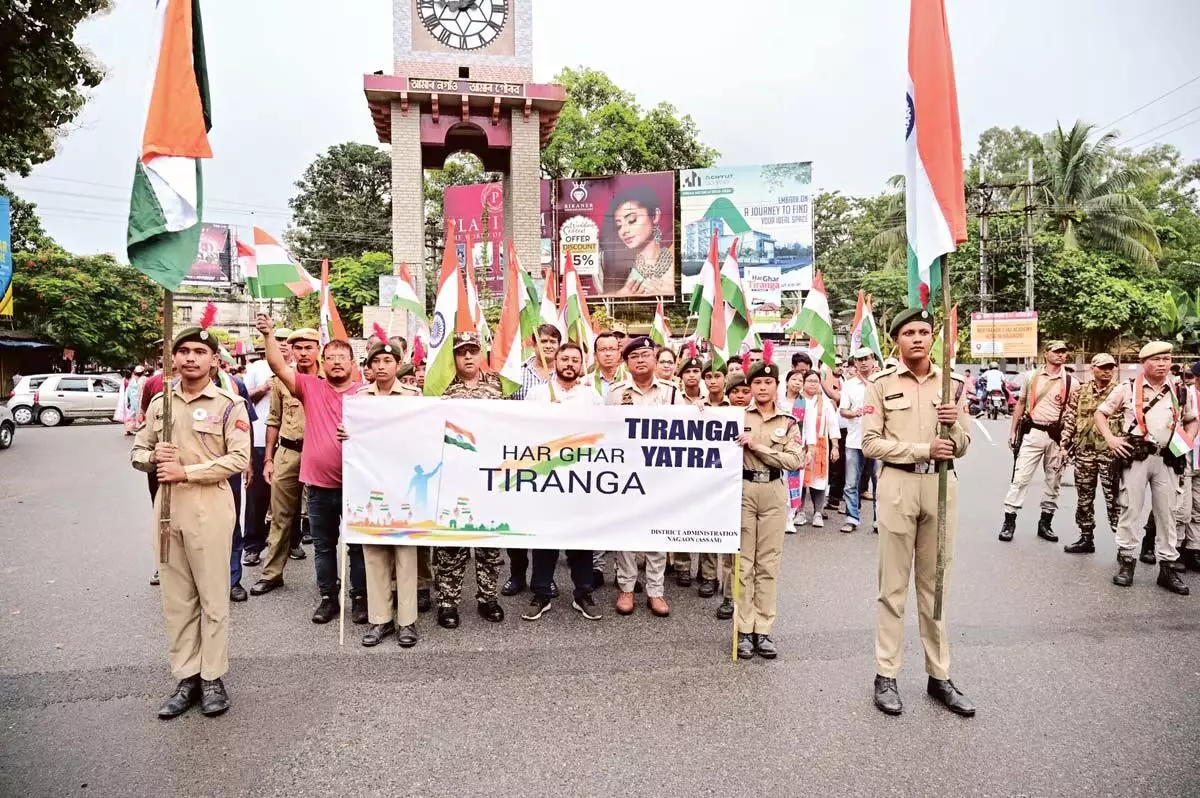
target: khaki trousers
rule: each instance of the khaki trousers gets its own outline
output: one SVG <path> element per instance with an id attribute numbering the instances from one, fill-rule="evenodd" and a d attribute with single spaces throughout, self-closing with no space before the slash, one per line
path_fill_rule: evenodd
<path id="1" fill-rule="evenodd" d="M 721 553 L 719 556 L 719 563 L 718 568 L 720 581 L 722 585 L 723 598 L 732 599 L 732 583 L 733 561 L 734 554 L 726 553 Z"/>
<path id="2" fill-rule="evenodd" d="M 787 486 L 781 479 L 766 483 L 743 482 L 741 524 L 739 598 L 737 606 L 738 632 L 744 633 L 770 634 L 777 615 L 777 579 L 781 563 L 786 519 L 789 507 Z"/>
<path id="3" fill-rule="evenodd" d="M 1059 493 L 1063 467 L 1061 447 L 1051 439 L 1044 430 L 1032 429 L 1024 436 L 1017 456 L 1013 479 L 1004 501 L 1005 511 L 1009 513 L 1017 513 L 1022 505 L 1029 485 L 1039 464 L 1043 467 L 1045 482 L 1041 505 L 1041 511 L 1053 514 L 1057 509 L 1057 501 Z"/>
<path id="4" fill-rule="evenodd" d="M 1116 542 L 1120 554 L 1133 557 L 1140 548 L 1142 516 L 1148 492 L 1156 529 L 1156 557 L 1161 562 L 1172 562 L 1178 559 L 1176 524 L 1172 511 L 1175 505 L 1180 478 L 1159 456 L 1149 456 L 1145 460 L 1132 462 L 1123 472 L 1118 500 L 1121 508 L 1116 534 Z"/>
<path id="5" fill-rule="evenodd" d="M 267 556 L 261 578 L 265 580 L 281 578 L 287 561 L 291 545 L 291 532 L 293 520 L 300 509 L 302 487 L 299 478 L 301 457 L 300 453 L 279 446 L 274 455 L 274 473 L 271 486 L 271 523 L 268 539 Z"/>
<path id="6" fill-rule="evenodd" d="M 618 590 L 633 593 L 637 576 L 639 555 L 645 558 L 645 591 L 647 597 L 664 597 L 665 574 L 667 562 L 667 554 L 663 552 L 648 552 L 643 554 L 635 552 L 614 552 L 618 585 Z"/>
<path id="7" fill-rule="evenodd" d="M 368 619 L 370 624 L 383 624 L 393 620 L 392 581 L 395 580 L 397 603 L 395 610 L 395 621 L 398 626 L 407 626 L 417 623 L 418 548 L 411 546 L 370 545 L 364 543 L 363 547 L 368 605 Z"/>
<path id="8" fill-rule="evenodd" d="M 160 589 L 172 675 L 180 680 L 199 674 L 202 679 L 213 680 L 222 677 L 228 670 L 230 563 L 235 514 L 233 496 L 228 480 L 210 484 L 176 483 L 172 489 L 170 536 L 168 562 L 159 564 Z M 157 563 L 160 548 L 156 522 L 152 545 Z M 160 486 L 155 503 L 155 520 L 164 492 Z"/>
<path id="9" fill-rule="evenodd" d="M 876 631 L 877 674 L 894 679 L 901 668 L 906 600 L 915 559 L 915 578 L 920 634 L 925 653 L 927 675 L 940 679 L 949 679 L 949 652 L 944 609 L 942 621 L 933 619 L 936 581 L 938 474 L 915 474 L 883 466 L 877 487 L 878 525 L 878 566 L 879 588 Z M 945 588 L 948 593 L 957 521 L 957 476 L 951 471 L 948 483 L 946 531 Z"/>
<path id="10" fill-rule="evenodd" d="M 1190 465 L 1180 481 L 1175 512 L 1176 526 L 1176 539 L 1177 547 L 1183 545 L 1191 549 L 1200 550 L 1200 477 Z"/>

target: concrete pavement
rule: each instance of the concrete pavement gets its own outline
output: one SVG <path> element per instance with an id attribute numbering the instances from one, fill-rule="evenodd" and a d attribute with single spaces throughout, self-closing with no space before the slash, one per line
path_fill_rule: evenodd
<path id="1" fill-rule="evenodd" d="M 1010 464 L 1001 420 L 959 466 L 961 519 L 948 605 L 955 681 L 980 709 L 974 720 L 955 717 L 927 699 L 913 598 L 900 688 L 907 710 L 900 718 L 885 718 L 872 707 L 875 536 L 805 528 L 786 542 L 777 631 L 780 660 L 729 662 L 729 625 L 711 618 L 717 603 L 669 584 L 672 617 L 656 620 L 642 607 L 629 619 L 611 612 L 612 587 L 596 594 L 607 615 L 599 624 L 582 620 L 563 599 L 536 624 L 518 618 L 529 595 L 502 600 L 509 618 L 496 627 L 465 611 L 461 630 L 443 631 L 425 614 L 419 647 L 404 652 L 391 641 L 370 650 L 357 644 L 364 627 L 347 626 L 347 646 L 338 649 L 336 624 L 316 627 L 308 620 L 316 600 L 311 560 L 288 563 L 286 588 L 233 607 L 231 711 L 211 720 L 194 711 L 172 722 L 158 722 L 153 712 L 171 688 L 156 588 L 150 588 L 152 520 L 144 476 L 128 467 L 129 442 L 117 425 L 19 429 L 14 446 L 0 457 L 0 795 L 468 795 L 1105 796 L 1200 794 L 1196 752 L 1200 743 L 1200 577 L 1185 575 L 1194 595 L 1178 598 L 1154 586 L 1154 570 L 1141 564 L 1132 589 L 1111 586 L 1115 549 L 1103 524 L 1098 555 L 1074 557 L 1035 537 L 1038 489 L 1032 489 L 1013 544 L 996 541 Z M 1065 543 L 1073 538 L 1074 489 L 1067 488 L 1056 526 Z"/>

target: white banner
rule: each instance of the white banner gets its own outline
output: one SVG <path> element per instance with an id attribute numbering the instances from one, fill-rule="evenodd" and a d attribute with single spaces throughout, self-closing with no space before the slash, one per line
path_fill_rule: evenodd
<path id="1" fill-rule="evenodd" d="M 740 539 L 742 451 L 735 441 L 743 426 L 742 409 L 626 406 L 599 407 L 500 401 L 378 398 L 358 395 L 344 400 L 344 423 L 349 438 L 343 446 L 343 529 L 347 542 L 370 544 L 646 551 L 737 552 Z"/>

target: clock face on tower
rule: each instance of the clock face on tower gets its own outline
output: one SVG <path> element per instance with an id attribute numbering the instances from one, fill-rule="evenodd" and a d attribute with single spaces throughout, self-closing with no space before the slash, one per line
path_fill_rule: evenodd
<path id="1" fill-rule="evenodd" d="M 417 0 L 418 21 L 438 43 L 451 49 L 462 51 L 477 50 L 486 47 L 496 40 L 504 29 L 509 16 L 509 0 Z"/>

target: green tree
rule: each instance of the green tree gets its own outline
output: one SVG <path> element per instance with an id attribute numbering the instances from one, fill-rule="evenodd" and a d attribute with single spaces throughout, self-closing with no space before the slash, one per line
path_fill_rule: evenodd
<path id="1" fill-rule="evenodd" d="M 2 177 L 0 177 L 0 196 L 6 196 L 10 201 L 11 248 L 13 252 L 31 252 L 46 249 L 58 249 L 57 244 L 46 233 L 36 212 L 36 204 L 22 199 L 9 190 Z"/>
<path id="2" fill-rule="evenodd" d="M 362 306 L 374 306 L 379 304 L 379 288 L 378 277 L 392 273 L 392 256 L 386 252 L 367 252 L 358 258 L 339 258 L 330 264 L 329 279 L 330 291 L 348 335 L 356 338 L 362 331 Z M 313 293 L 299 299 L 295 313 L 295 322 L 303 326 L 315 327 L 319 324 L 320 293 Z"/>
<path id="3" fill-rule="evenodd" d="M 1029 160 L 1034 160 L 1035 174 L 1046 174 L 1044 154 L 1041 139 L 1037 134 L 1019 127 L 1008 129 L 993 127 L 980 134 L 976 151 L 971 155 L 963 177 L 967 186 L 978 186 L 981 168 L 988 183 L 1009 182 L 1021 182 L 1026 180 Z"/>
<path id="4" fill-rule="evenodd" d="M 542 154 L 542 172 L 553 179 L 708 167 L 714 164 L 720 153 L 701 142 L 695 120 L 689 115 L 680 115 L 674 106 L 664 102 L 644 111 L 637 103 L 633 94 L 618 87 L 604 72 L 582 67 L 577 69 L 565 68 L 553 79 L 566 87 L 567 100 L 557 120 L 555 131 Z"/>
<path id="5" fill-rule="evenodd" d="M 119 264 L 110 255 L 78 256 L 59 251 L 15 252 L 13 277 L 15 324 L 64 347 L 76 350 L 76 363 L 115 367 L 131 365 L 153 353 L 154 343 L 161 335 L 162 290 L 148 278 L 133 268 Z"/>
<path id="6" fill-rule="evenodd" d="M 288 201 L 293 213 L 293 224 L 284 237 L 295 256 L 310 260 L 356 258 L 364 253 L 391 249 L 391 159 L 389 153 L 378 146 L 349 142 L 332 146 L 310 164 L 295 185 L 299 192 Z"/>
<path id="7" fill-rule="evenodd" d="M 53 157 L 55 141 L 61 129 L 75 120 L 87 100 L 87 90 L 99 85 L 104 76 L 102 69 L 74 39 L 75 28 L 82 20 L 109 9 L 112 0 L 75 0 L 71 2 L 5 2 L 0 7 L 0 117 L 0 173 L 15 172 L 27 177 L 33 166 Z"/>
<path id="8" fill-rule="evenodd" d="M 1046 219 L 1047 228 L 1062 233 L 1064 246 L 1070 249 L 1088 248 L 1111 252 L 1142 267 L 1154 269 L 1161 249 L 1146 206 L 1134 192 L 1143 175 L 1140 169 L 1119 163 L 1114 159 L 1117 134 L 1110 131 L 1091 142 L 1094 126 L 1077 121 L 1068 132 L 1060 124 L 1042 139 L 1047 181 L 1035 190 L 1035 196 Z M 1014 194 L 1013 205 L 1023 204 L 1023 199 Z"/>

